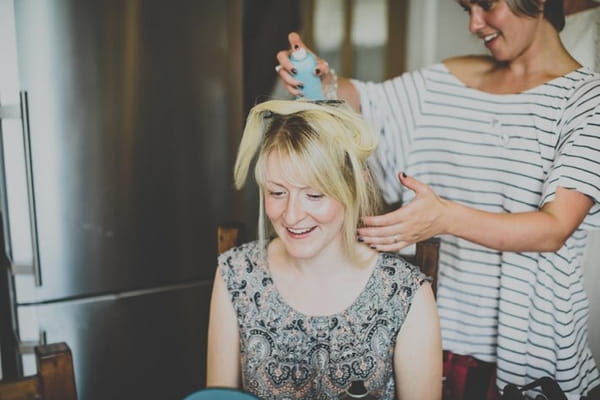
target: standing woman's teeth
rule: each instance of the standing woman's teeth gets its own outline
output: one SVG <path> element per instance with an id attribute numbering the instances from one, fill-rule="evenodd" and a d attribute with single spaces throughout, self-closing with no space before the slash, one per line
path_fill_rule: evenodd
<path id="1" fill-rule="evenodd" d="M 309 232 L 313 228 L 303 229 L 296 229 L 288 228 L 288 232 L 289 231 L 294 234 L 301 234 Z"/>
<path id="2" fill-rule="evenodd" d="M 483 38 L 484 42 L 488 42 L 497 37 L 498 35 L 498 33 L 494 33 L 489 35 L 488 35 L 484 37 Z"/>

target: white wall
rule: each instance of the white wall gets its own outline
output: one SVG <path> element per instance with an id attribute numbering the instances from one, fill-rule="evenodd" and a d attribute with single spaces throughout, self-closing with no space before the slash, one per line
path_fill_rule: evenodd
<path id="1" fill-rule="evenodd" d="M 468 15 L 455 1 L 441 0 L 412 0 L 409 7 L 409 22 L 408 31 L 409 37 L 407 61 L 407 70 L 413 70 L 437 62 L 451 56 L 469 54 L 485 54 L 486 50 L 481 41 L 468 32 Z"/>
<path id="2" fill-rule="evenodd" d="M 412 0 L 410 6 L 408 61 L 408 69 L 411 70 L 440 61 L 450 56 L 465 54 L 486 54 L 487 52 L 481 41 L 468 32 L 468 16 L 456 2 L 445 0 Z M 600 231 L 591 232 L 589 241 L 584 258 L 584 284 L 590 300 L 590 313 L 588 337 L 596 362 L 600 367 L 600 291 L 592 287 L 600 281 Z"/>

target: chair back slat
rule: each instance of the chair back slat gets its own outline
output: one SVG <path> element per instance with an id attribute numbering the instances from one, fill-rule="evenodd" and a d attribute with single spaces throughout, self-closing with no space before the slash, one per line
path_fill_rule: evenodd
<path id="1" fill-rule="evenodd" d="M 77 400 L 72 354 L 66 343 L 56 343 L 43 346 L 36 346 L 35 351 L 38 367 L 38 374 L 40 378 L 44 400 Z"/>
<path id="2" fill-rule="evenodd" d="M 6 380 L 0 381 L 0 399 L 5 400 L 27 400 L 39 398 L 40 389 L 39 386 L 39 381 L 37 375 L 16 380 Z"/>
<path id="3" fill-rule="evenodd" d="M 418 242 L 416 245 L 416 250 L 414 255 L 402 255 L 407 261 L 419 267 L 423 273 L 432 279 L 431 285 L 435 296 L 436 295 L 437 289 L 439 261 L 440 238 L 431 238 L 426 240 Z"/>
<path id="4" fill-rule="evenodd" d="M 0 399 L 5 400 L 77 400 L 72 355 L 67 343 L 58 343 L 36 346 L 35 352 L 37 367 L 38 371 L 36 375 L 13 380 L 4 380 L 0 381 Z"/>
<path id="5" fill-rule="evenodd" d="M 227 224 L 219 225 L 217 228 L 217 239 L 218 255 L 240 244 L 240 233 L 242 228 L 240 223 L 229 223 Z"/>

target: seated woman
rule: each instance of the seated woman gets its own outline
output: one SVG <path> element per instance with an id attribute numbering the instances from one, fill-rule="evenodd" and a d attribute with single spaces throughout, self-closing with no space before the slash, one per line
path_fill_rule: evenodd
<path id="1" fill-rule="evenodd" d="M 441 344 L 439 323 L 433 294 L 427 279 L 418 269 L 392 253 L 379 253 L 356 240 L 356 231 L 361 217 L 377 213 L 378 195 L 367 166 L 367 159 L 376 146 L 376 138 L 361 117 L 344 104 L 329 105 L 300 101 L 270 101 L 256 105 L 251 111 L 242 138 L 234 170 L 235 185 L 238 189 L 244 186 L 252 160 L 257 156 L 254 172 L 260 191 L 259 240 L 231 249 L 220 256 L 212 294 L 208 343 L 207 386 L 239 387 L 263 399 L 334 399 L 359 380 L 374 399 L 441 399 Z"/>

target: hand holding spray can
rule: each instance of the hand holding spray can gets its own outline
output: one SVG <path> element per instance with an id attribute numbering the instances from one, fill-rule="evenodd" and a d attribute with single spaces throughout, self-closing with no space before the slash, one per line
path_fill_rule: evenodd
<path id="1" fill-rule="evenodd" d="M 317 65 L 315 57 L 303 48 L 299 48 L 291 53 L 290 60 L 297 70 L 297 74 L 294 75 L 294 78 L 302 82 L 304 87 L 300 91 L 304 94 L 298 98 L 306 98 L 312 100 L 323 100 L 324 98 L 320 78 L 313 73 Z"/>

